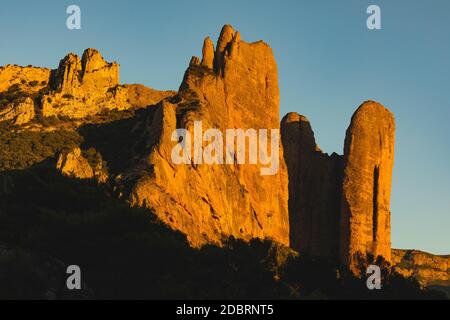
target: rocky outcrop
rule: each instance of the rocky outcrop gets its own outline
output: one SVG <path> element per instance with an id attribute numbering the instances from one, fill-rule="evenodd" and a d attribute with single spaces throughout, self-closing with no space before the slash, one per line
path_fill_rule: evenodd
<path id="1" fill-rule="evenodd" d="M 128 94 L 128 87 L 119 85 L 119 65 L 114 62 L 110 63 L 106 62 L 97 50 L 90 48 L 85 50 L 81 59 L 76 54 L 70 53 L 61 61 L 50 82 L 52 91 L 42 97 L 42 112 L 44 117 L 55 116 L 66 116 L 72 118 L 81 118 L 99 113 L 103 110 L 123 110 L 135 107 L 144 107 L 152 103 L 156 99 L 144 100 L 133 100 L 140 105 L 133 105 L 130 101 Z M 130 95 L 136 95 L 136 88 L 132 88 Z"/>
<path id="2" fill-rule="evenodd" d="M 101 55 L 96 49 L 89 48 L 85 50 L 81 59 L 76 54 L 70 53 L 60 61 L 58 68 L 55 72 L 51 82 L 52 89 L 60 91 L 64 93 L 82 93 L 82 95 L 93 92 L 96 93 L 104 93 L 104 91 L 116 86 L 119 84 L 119 66 L 116 62 L 110 63 L 106 62 Z"/>
<path id="3" fill-rule="evenodd" d="M 106 183 L 109 178 L 109 174 L 100 154 L 95 149 L 91 149 L 84 152 L 80 148 L 76 148 L 69 152 L 61 153 L 58 157 L 56 167 L 63 175 L 79 179 L 95 179 L 99 183 Z M 87 158 L 84 153 L 88 154 Z"/>
<path id="4" fill-rule="evenodd" d="M 89 88 L 93 88 L 94 91 L 98 91 L 104 88 L 113 88 L 119 84 L 119 65 L 115 62 L 109 63 L 105 61 L 99 52 L 95 49 L 89 48 L 84 51 L 82 58 L 82 84 Z"/>
<path id="5" fill-rule="evenodd" d="M 81 60 L 76 54 L 70 53 L 60 61 L 59 65 L 54 74 L 55 74 L 51 81 L 52 89 L 61 91 L 62 92 L 72 92 L 73 88 L 79 87 L 81 79 L 80 78 L 80 74 L 82 69 L 81 64 Z"/>
<path id="6" fill-rule="evenodd" d="M 288 113 L 281 122 L 281 130 L 285 160 L 289 175 L 289 204 L 290 226 L 290 239 L 291 247 L 302 253 L 329 258 L 335 258 L 338 251 L 340 198 L 342 178 L 342 157 L 334 153 L 330 156 L 322 152 L 316 142 L 310 123 L 307 118 L 296 113 Z"/>
<path id="7" fill-rule="evenodd" d="M 94 177 L 94 172 L 87 159 L 83 157 L 79 148 L 76 148 L 70 152 L 60 154 L 58 158 L 56 168 L 64 175 L 75 178 L 82 179 L 90 179 Z"/>
<path id="8" fill-rule="evenodd" d="M 347 130 L 344 147 L 344 170 L 342 190 L 341 217 L 341 249 L 340 253 L 341 259 L 345 264 L 352 265 L 353 256 L 358 252 L 371 254 L 375 256 L 383 256 L 386 260 L 391 261 L 390 220 L 390 199 L 391 185 L 394 157 L 395 131 L 395 122 L 393 114 L 380 104 L 373 101 L 367 101 L 360 106 L 353 116 L 350 126 Z"/>
<path id="9" fill-rule="evenodd" d="M 0 121 L 15 120 L 17 112 L 22 114 L 25 106 L 21 105 L 17 108 L 18 102 L 22 103 L 24 98 L 30 98 L 36 101 L 35 109 L 41 111 L 43 117 L 60 116 L 72 118 L 82 118 L 100 113 L 104 110 L 124 110 L 132 108 L 142 108 L 156 104 L 163 99 L 175 95 L 174 91 L 159 91 L 139 85 L 119 85 L 119 66 L 116 62 L 107 63 L 96 49 L 86 49 L 81 59 L 76 54 L 70 53 L 60 61 L 58 68 L 54 70 L 31 67 L 8 66 L 0 67 L 0 113 L 9 115 L 0 117 Z M 23 125 L 35 116 L 28 107 L 28 111 L 15 122 Z"/>
<path id="10" fill-rule="evenodd" d="M 395 267 L 395 271 L 406 277 L 413 277 L 419 281 L 423 286 L 433 286 L 433 285 L 450 287 L 450 256 L 448 255 L 444 256 L 434 255 L 424 252 L 416 250 L 408 250 L 392 249 L 392 261 Z"/>
<path id="11" fill-rule="evenodd" d="M 11 103 L 4 107 L 0 111 L 0 122 L 12 120 L 13 124 L 18 125 L 22 125 L 27 123 L 35 117 L 34 100 L 28 97 L 15 102 Z"/>
<path id="12" fill-rule="evenodd" d="M 30 67 L 23 67 L 15 65 L 8 65 L 0 67 L 0 93 L 4 92 L 15 85 L 20 87 L 22 91 L 30 94 L 35 93 L 47 86 L 51 75 L 51 70 L 46 68 Z"/>
<path id="13" fill-rule="evenodd" d="M 233 161 L 229 164 L 173 164 L 170 153 L 177 142 L 172 140 L 173 130 L 184 128 L 194 136 L 194 121 L 202 121 L 203 130 L 214 128 L 225 132 L 226 128 L 255 129 L 279 129 L 279 95 L 276 64 L 271 48 L 263 42 L 251 43 L 240 41 L 235 31 L 228 25 L 223 28 L 219 39 L 211 71 L 211 45 L 204 45 L 203 65 L 196 59 L 192 59 L 177 96 L 169 101 L 165 100 L 160 104 L 149 124 L 147 132 L 151 152 L 143 157 L 140 164 L 126 172 L 120 180 L 123 185 L 132 185 L 129 199 L 132 204 L 151 208 L 165 222 L 173 228 L 184 232 L 191 244 L 197 246 L 210 242 L 219 243 L 223 237 L 233 236 L 243 239 L 249 239 L 254 237 L 269 238 L 285 244 L 289 243 L 287 174 L 284 161 L 280 160 L 278 173 L 271 175 L 261 175 L 262 164 L 238 164 Z M 282 147 L 277 145 L 282 160 Z M 203 141 L 201 146 L 205 147 L 209 144 Z"/>

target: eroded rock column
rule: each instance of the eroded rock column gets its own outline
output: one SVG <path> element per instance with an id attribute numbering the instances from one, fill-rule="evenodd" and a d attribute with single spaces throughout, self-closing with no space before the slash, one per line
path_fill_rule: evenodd
<path id="1" fill-rule="evenodd" d="M 390 204 L 391 182 L 394 159 L 395 127 L 395 122 L 393 114 L 379 103 L 372 101 L 367 101 L 360 106 L 354 114 L 346 134 L 344 149 L 344 170 L 341 209 L 341 223 L 340 256 L 343 263 L 352 267 L 356 253 L 371 254 L 375 256 L 383 256 L 387 261 L 391 260 L 390 221 Z"/>

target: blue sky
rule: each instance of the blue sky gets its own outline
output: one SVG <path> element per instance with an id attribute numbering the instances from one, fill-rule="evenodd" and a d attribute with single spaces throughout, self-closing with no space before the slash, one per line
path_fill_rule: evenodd
<path id="1" fill-rule="evenodd" d="M 0 65 L 8 64 L 35 65 L 55 68 L 62 57 L 69 52 L 81 53 L 87 46 L 99 49 L 108 61 L 115 60 L 121 64 L 121 82 L 126 83 L 140 83 L 159 89 L 177 89 L 191 56 L 200 55 L 203 38 L 210 35 L 215 42 L 223 24 L 229 23 L 241 32 L 242 39 L 248 41 L 265 40 L 273 49 L 278 63 L 281 98 L 281 116 L 291 110 L 306 115 L 311 121 L 318 143 L 324 151 L 342 153 L 345 131 L 356 108 L 367 99 L 377 100 L 394 112 L 397 121 L 396 150 L 392 198 L 392 241 L 394 247 L 419 249 L 439 254 L 450 254 L 450 146 L 448 128 L 450 115 L 450 0 L 398 0 L 394 1 L 372 0 L 263 1 L 259 0 L 195 1 L 101 1 L 27 1 L 15 0 L 2 3 L 0 10 Z M 80 5 L 82 13 L 82 30 L 70 31 L 66 28 L 66 7 L 71 4 Z M 380 5 L 382 15 L 382 30 L 371 31 L 366 28 L 366 9 L 371 4 Z"/>

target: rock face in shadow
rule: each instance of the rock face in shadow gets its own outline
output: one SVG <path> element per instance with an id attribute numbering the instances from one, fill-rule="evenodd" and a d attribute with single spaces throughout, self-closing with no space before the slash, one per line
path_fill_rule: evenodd
<path id="1" fill-rule="evenodd" d="M 132 185 L 129 197 L 132 204 L 149 207 L 165 222 L 175 229 L 184 232 L 191 244 L 197 246 L 210 242 L 219 243 L 225 235 L 245 239 L 256 237 L 270 238 L 288 246 L 289 236 L 287 174 L 283 159 L 281 143 L 277 146 L 281 159 L 277 173 L 273 175 L 261 175 L 261 169 L 267 165 L 255 164 L 236 164 L 235 154 L 230 154 L 232 164 L 174 164 L 171 159 L 171 150 L 178 142 L 171 139 L 174 129 L 185 129 L 194 136 L 194 121 L 202 121 L 203 132 L 214 127 L 225 134 L 225 129 L 279 129 L 279 94 L 276 63 L 271 48 L 263 42 L 249 43 L 240 40 L 240 35 L 227 24 L 222 30 L 216 48 L 213 61 L 211 61 L 211 44 L 205 40 L 203 63 L 197 58 L 193 58 L 186 72 L 177 97 L 161 102 L 148 128 L 149 152 L 136 167 L 126 173 L 121 179 L 123 185 Z M 210 143 L 203 142 L 204 148 Z M 194 157 L 200 156 L 194 152 Z"/>
<path id="2" fill-rule="evenodd" d="M 386 260 L 391 261 L 390 222 L 390 194 L 394 155 L 395 122 L 392 113 L 378 103 L 368 100 L 360 106 L 354 114 L 346 135 L 344 153 L 343 157 L 336 154 L 328 155 L 323 153 L 316 144 L 310 124 L 306 117 L 293 113 L 286 115 L 282 122 L 282 136 L 285 159 L 289 174 L 289 208 L 291 237 L 291 246 L 298 251 L 326 258 L 338 259 L 343 263 L 351 267 L 356 254 L 383 256 Z"/>
<path id="3" fill-rule="evenodd" d="M 342 176 L 342 157 L 334 153 L 330 156 L 322 152 L 316 143 L 310 123 L 307 118 L 296 113 L 288 113 L 281 122 L 282 137 L 285 159 L 289 175 L 289 202 L 291 247 L 300 252 L 333 259 L 338 251 L 340 199 Z"/>
<path id="4" fill-rule="evenodd" d="M 393 114 L 380 104 L 373 101 L 367 101 L 360 106 L 353 116 L 350 126 L 347 130 L 344 147 L 344 168 L 341 210 L 341 247 L 340 258 L 345 263 L 351 265 L 354 254 L 358 252 L 369 253 L 375 256 L 383 256 L 386 260 L 391 261 L 390 220 L 390 204 L 391 184 L 394 159 L 395 129 L 395 122 Z"/>

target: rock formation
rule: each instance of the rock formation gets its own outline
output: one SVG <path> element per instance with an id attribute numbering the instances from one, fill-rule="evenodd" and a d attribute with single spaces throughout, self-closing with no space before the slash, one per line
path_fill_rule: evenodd
<path id="1" fill-rule="evenodd" d="M 159 92 L 154 96 L 150 96 L 151 91 L 147 91 L 140 99 L 134 99 L 138 88 L 131 86 L 123 86 L 119 85 L 119 66 L 116 62 L 110 63 L 106 62 L 97 50 L 89 48 L 85 50 L 81 59 L 75 54 L 69 54 L 62 60 L 50 81 L 52 90 L 49 94 L 42 96 L 42 112 L 44 117 L 55 116 L 67 116 L 71 118 L 82 118 L 91 115 L 97 114 L 103 110 L 124 110 L 135 107 L 143 107 L 159 102 L 161 98 L 173 95 L 173 92 Z"/>
<path id="2" fill-rule="evenodd" d="M 86 49 L 81 59 L 76 54 L 70 53 L 60 61 L 58 68 L 54 70 L 32 67 L 22 67 L 8 65 L 0 68 L 0 122 L 13 120 L 14 124 L 23 124 L 33 119 L 38 110 L 43 117 L 58 116 L 63 116 L 71 118 L 82 118 L 100 113 L 104 110 L 124 110 L 132 108 L 141 108 L 156 104 L 164 98 L 174 95 L 174 91 L 159 91 L 139 85 L 119 85 L 119 66 L 116 62 L 110 63 L 106 62 L 98 51 L 94 49 Z"/>
<path id="3" fill-rule="evenodd" d="M 79 148 L 75 148 L 74 150 L 68 153 L 64 154 L 60 154 L 58 158 L 56 168 L 64 175 L 80 179 L 89 179 L 94 177 L 94 172 L 92 168 L 89 164 L 88 160 L 81 155 L 81 151 Z"/>
<path id="4" fill-rule="evenodd" d="M 286 115 L 282 122 L 282 136 L 285 158 L 289 174 L 289 203 L 291 238 L 291 246 L 298 251 L 327 258 L 339 259 L 343 263 L 352 267 L 355 257 L 358 253 L 384 257 L 388 262 L 391 258 L 390 237 L 390 192 L 394 153 L 394 144 L 395 124 L 393 115 L 381 105 L 372 101 L 367 101 L 360 106 L 353 116 L 350 126 L 347 131 L 343 158 L 335 154 L 329 156 L 321 151 L 316 144 L 310 124 L 306 117 L 293 113 Z"/>
<path id="5" fill-rule="evenodd" d="M 70 53 L 61 60 L 58 67 L 55 71 L 55 76 L 51 79 L 52 83 L 52 89 L 61 91 L 66 92 L 72 92 L 72 88 L 78 87 L 80 84 L 80 74 L 82 69 L 81 64 L 81 60 L 76 54 Z"/>
<path id="6" fill-rule="evenodd" d="M 342 178 L 342 157 L 334 153 L 330 156 L 322 152 L 316 143 L 310 123 L 307 118 L 296 113 L 288 113 L 281 122 L 281 130 L 285 159 L 289 175 L 289 202 L 291 247 L 300 252 L 327 258 L 335 258 L 338 251 L 340 199 Z"/>
<path id="7" fill-rule="evenodd" d="M 63 175 L 79 179 L 96 179 L 97 182 L 102 183 L 106 183 L 109 177 L 107 169 L 104 166 L 101 157 L 94 162 L 96 163 L 89 163 L 89 161 L 82 153 L 81 148 L 76 148 L 69 152 L 61 153 L 58 157 L 56 167 Z"/>
<path id="8" fill-rule="evenodd" d="M 159 104 L 146 110 L 135 123 L 123 130 L 132 137 L 123 144 L 124 148 L 131 149 L 123 163 L 111 179 L 100 155 L 96 162 L 78 148 L 59 155 L 56 168 L 66 176 L 115 183 L 114 190 L 127 197 L 131 204 L 151 208 L 160 219 L 175 229 L 185 233 L 193 247 L 208 243 L 220 243 L 223 237 L 232 236 L 247 240 L 254 237 L 269 238 L 291 247 L 300 252 L 340 261 L 352 267 L 354 255 L 358 253 L 381 256 L 393 262 L 401 274 L 418 278 L 423 284 L 448 283 L 448 257 L 439 257 L 416 251 L 394 250 L 391 257 L 390 228 L 390 194 L 394 152 L 395 124 L 393 114 L 377 102 L 369 101 L 362 104 L 355 113 L 346 134 L 343 156 L 323 153 L 316 143 L 311 125 L 306 117 L 295 113 L 288 113 L 281 122 L 282 145 L 279 149 L 280 161 L 277 175 L 261 176 L 262 164 L 236 164 L 236 154 L 231 154 L 234 164 L 173 164 L 171 150 L 177 142 L 173 140 L 174 129 L 186 129 L 193 137 L 195 121 L 202 121 L 203 130 L 214 128 L 223 132 L 227 129 L 279 129 L 279 94 L 276 63 L 271 48 L 263 42 L 248 43 L 241 40 L 240 34 L 229 25 L 224 25 L 215 48 L 209 36 L 204 40 L 201 59 L 192 57 L 178 92 L 153 90 L 142 85 L 119 85 L 119 64 L 106 62 L 96 49 L 86 49 L 81 58 L 72 52 L 62 59 L 56 70 L 8 65 L 0 68 L 0 121 L 10 121 L 17 125 L 29 123 L 39 111 L 44 117 L 61 116 L 80 118 L 97 114 L 104 110 L 138 108 Z M 0 182 L 1 192 L 10 192 L 10 180 Z"/>
<path id="9" fill-rule="evenodd" d="M 10 103 L 4 107 L 0 111 L 0 120 L 5 121 L 12 120 L 15 125 L 22 125 L 27 123 L 33 119 L 35 115 L 34 104 L 33 99 L 27 97 L 18 101 Z"/>
<path id="10" fill-rule="evenodd" d="M 391 261 L 390 220 L 390 198 L 392 174 L 394 158 L 395 128 L 394 115 L 380 104 L 372 101 L 367 101 L 360 106 L 353 116 L 350 126 L 347 130 L 344 147 L 344 170 L 342 191 L 341 224 L 341 249 L 340 253 L 341 259 L 344 263 L 351 265 L 353 256 L 356 252 L 369 253 L 375 256 L 383 256 L 386 260 Z"/>
<path id="11" fill-rule="evenodd" d="M 185 128 L 193 135 L 194 121 L 201 120 L 204 131 L 213 127 L 224 132 L 228 128 L 279 129 L 279 95 L 276 64 L 271 48 L 263 42 L 249 43 L 239 40 L 238 34 L 228 24 L 222 29 L 211 65 L 211 46 L 206 39 L 203 50 L 203 60 L 193 58 L 186 72 L 178 95 L 170 100 L 164 100 L 159 106 L 149 124 L 147 131 L 150 153 L 143 157 L 139 165 L 129 170 L 120 180 L 123 185 L 133 184 L 129 197 L 132 204 L 149 207 L 165 222 L 186 234 L 191 244 L 197 246 L 210 242 L 219 243 L 225 235 L 249 240 L 253 237 L 270 238 L 287 245 L 289 241 L 287 175 L 284 161 L 280 161 L 278 173 L 271 176 L 261 176 L 259 164 L 185 165 L 172 164 L 171 151 L 176 143 L 172 139 L 172 132 L 178 128 Z M 280 154 L 282 159 L 282 149 L 280 145 Z"/>
<path id="12" fill-rule="evenodd" d="M 95 49 L 89 48 L 84 51 L 81 61 L 82 61 L 82 84 L 90 88 L 95 88 L 94 91 L 100 90 L 104 88 L 111 88 L 117 86 L 119 83 L 119 65 L 115 62 L 109 63 L 105 61 L 99 52 Z"/>
<path id="13" fill-rule="evenodd" d="M 213 69 L 214 59 L 214 46 L 212 41 L 208 36 L 204 41 L 202 52 L 202 60 L 201 65 L 209 69 Z"/>
<path id="14" fill-rule="evenodd" d="M 51 73 L 50 69 L 31 67 L 24 67 L 9 65 L 0 68 L 0 122 L 5 121 L 10 121 L 14 124 L 19 125 L 25 124 L 32 120 L 35 116 L 35 105 L 33 97 L 39 94 L 41 90 L 48 86 L 48 81 Z"/>

